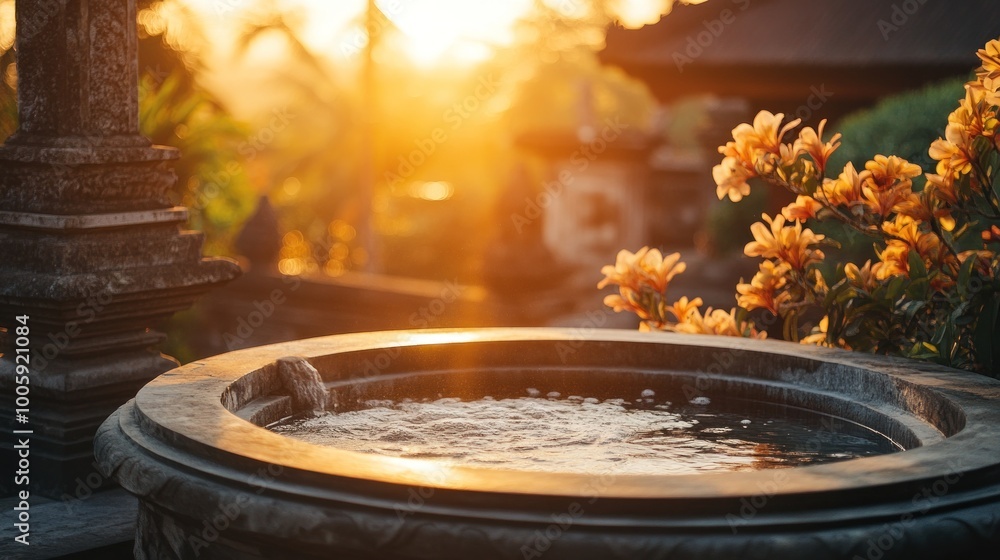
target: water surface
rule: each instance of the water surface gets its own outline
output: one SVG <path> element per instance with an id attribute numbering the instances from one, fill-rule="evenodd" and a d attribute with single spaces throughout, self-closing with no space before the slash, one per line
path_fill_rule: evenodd
<path id="1" fill-rule="evenodd" d="M 824 463 L 893 452 L 901 449 L 884 436 L 847 420 L 804 410 L 755 401 L 700 398 L 677 404 L 659 399 L 649 389 L 628 399 L 599 399 L 540 392 L 529 388 L 521 398 L 463 400 L 456 398 L 393 401 L 372 399 L 356 410 L 311 417 L 293 417 L 268 427 L 273 431 L 308 442 L 353 451 L 390 456 L 441 460 L 450 464 L 531 471 L 662 475 L 764 469 Z"/>

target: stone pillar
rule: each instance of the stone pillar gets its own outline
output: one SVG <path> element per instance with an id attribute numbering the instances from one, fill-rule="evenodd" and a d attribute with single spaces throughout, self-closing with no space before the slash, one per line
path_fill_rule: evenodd
<path id="1" fill-rule="evenodd" d="M 92 437 L 98 425 L 149 380 L 178 363 L 153 348 L 166 337 L 152 328 L 161 320 L 185 308 L 206 291 L 236 277 L 239 268 L 230 260 L 201 258 L 202 233 L 180 230 L 187 217 L 187 209 L 170 205 L 168 191 L 177 179 L 171 167 L 178 150 L 153 144 L 139 133 L 136 0 L 20 0 L 16 2 L 19 128 L 0 149 L 0 328 L 6 329 L 0 362 L 5 466 L 15 459 L 10 429 L 30 429 L 30 469 L 30 493 L 58 498 L 75 495 L 80 486 L 91 491 L 101 477 L 92 465 Z M 25 340 L 16 337 L 20 316 L 27 316 L 29 371 L 27 422 L 15 421 L 15 390 L 19 384 L 16 357 Z M 0 491 L 23 490 L 24 486 L 12 486 L 11 470 L 4 466 Z"/>

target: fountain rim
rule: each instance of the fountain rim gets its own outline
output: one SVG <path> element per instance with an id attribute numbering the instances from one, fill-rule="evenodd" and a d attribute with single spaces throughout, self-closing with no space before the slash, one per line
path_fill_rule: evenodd
<path id="1" fill-rule="evenodd" d="M 798 494 L 824 491 L 855 491 L 876 486 L 913 485 L 941 478 L 943 473 L 967 473 L 1000 468 L 1000 440 L 988 432 L 1000 424 L 1000 382 L 981 375 L 919 362 L 775 341 L 762 341 L 710 336 L 595 329 L 590 332 L 555 328 L 496 328 L 374 332 L 335 335 L 240 350 L 191 363 L 161 375 L 142 389 L 118 420 L 124 433 L 147 452 L 169 463 L 238 482 L 255 468 L 278 466 L 285 475 L 276 484 L 295 494 L 307 485 L 309 495 L 334 494 L 357 483 L 401 485 L 456 491 L 515 495 L 580 496 L 582 488 L 594 485 L 596 474 L 543 473 L 470 467 L 446 467 L 431 461 L 370 455 L 315 445 L 276 434 L 237 416 L 223 405 L 222 395 L 238 379 L 291 354 L 311 359 L 348 352 L 418 346 L 491 342 L 512 343 L 527 341 L 582 344 L 586 342 L 660 344 L 783 355 L 869 371 L 928 388 L 959 407 L 965 415 L 965 426 L 951 437 L 907 451 L 828 464 L 772 470 L 681 475 L 615 475 L 601 487 L 601 497 L 619 499 L 671 499 L 736 498 L 781 479 L 777 494 Z M 221 455 L 232 459 L 240 468 L 222 468 L 217 460 Z"/>

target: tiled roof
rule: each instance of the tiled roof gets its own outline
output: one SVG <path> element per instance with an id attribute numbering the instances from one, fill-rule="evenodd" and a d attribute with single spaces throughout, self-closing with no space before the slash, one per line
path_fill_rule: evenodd
<path id="1" fill-rule="evenodd" d="M 817 66 L 830 67 L 943 65 L 972 68 L 979 64 L 974 52 L 990 39 L 1000 37 L 1000 0 L 711 0 L 699 5 L 678 5 L 658 23 L 636 30 L 610 29 L 607 39 L 607 47 L 600 57 L 606 62 L 626 66 L 661 66 L 676 71 L 675 52 L 688 57 L 690 41 L 701 42 L 702 52 L 692 59 L 700 66 L 729 65 L 760 66 Z"/>

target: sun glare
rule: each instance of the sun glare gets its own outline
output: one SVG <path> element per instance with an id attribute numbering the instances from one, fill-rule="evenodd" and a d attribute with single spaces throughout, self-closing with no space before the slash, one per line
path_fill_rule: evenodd
<path id="1" fill-rule="evenodd" d="M 406 45 L 407 54 L 417 63 L 430 64 L 448 59 L 476 61 L 487 58 L 492 52 L 491 45 L 508 44 L 512 38 L 512 26 L 530 7 L 530 0 L 509 0 L 502 2 L 471 2 L 467 0 L 384 0 L 379 3 L 380 8 L 407 38 Z"/>
<path id="2" fill-rule="evenodd" d="M 394 26 L 400 32 L 390 37 L 396 47 L 403 51 L 410 62 L 422 66 L 482 62 L 494 55 L 497 48 L 513 43 L 515 23 L 532 11 L 535 0 L 375 0 L 384 18 L 378 16 L 371 32 L 382 34 Z M 279 5 L 298 13 L 300 39 L 316 53 L 327 53 L 333 58 L 343 57 L 354 58 L 361 54 L 367 41 L 365 11 L 368 0 L 282 0 Z M 234 29 L 215 29 L 235 38 L 237 32 L 234 26 L 255 4 L 227 0 L 214 4 L 196 0 L 178 0 L 210 21 L 213 28 L 230 27 Z M 610 4 L 619 21 L 627 27 L 637 27 L 656 22 L 663 13 L 667 12 L 675 0 L 615 0 Z M 585 17 L 589 4 L 575 0 L 543 0 L 547 5 L 567 17 Z M 268 48 L 276 56 L 281 56 L 282 49 Z M 699 3 L 706 0 L 683 0 L 687 3 Z M 389 36 L 379 36 L 380 40 L 390 40 Z"/>

